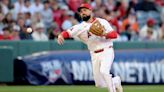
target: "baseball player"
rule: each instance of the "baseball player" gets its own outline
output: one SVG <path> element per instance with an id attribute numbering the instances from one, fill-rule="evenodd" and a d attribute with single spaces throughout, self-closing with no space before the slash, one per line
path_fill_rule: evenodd
<path id="1" fill-rule="evenodd" d="M 78 11 L 83 21 L 82 23 L 75 25 L 66 31 L 64 31 L 59 35 L 57 40 L 58 44 L 62 45 L 64 43 L 64 39 L 70 38 L 71 37 L 75 38 L 79 38 L 82 42 L 86 44 L 90 52 L 91 56 L 93 72 L 93 74 L 95 82 L 95 86 L 98 87 L 107 87 L 109 92 L 123 92 L 122 86 L 121 85 L 121 81 L 119 76 L 117 76 L 113 78 L 109 71 L 111 70 L 111 66 L 113 62 L 114 58 L 114 54 L 113 45 L 112 39 L 116 39 L 117 38 L 117 34 L 106 20 L 101 18 L 97 18 L 93 17 L 92 8 L 89 4 L 85 3 L 84 4 L 80 4 L 82 5 L 78 8 Z"/>

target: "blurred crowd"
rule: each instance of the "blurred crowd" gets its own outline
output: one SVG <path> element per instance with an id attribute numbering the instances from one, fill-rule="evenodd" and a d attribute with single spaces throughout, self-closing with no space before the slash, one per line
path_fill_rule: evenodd
<path id="1" fill-rule="evenodd" d="M 103 18 L 107 20 L 111 25 L 119 34 L 117 41 L 160 41 L 164 40 L 164 0 L 14 0 L 14 2 L 9 0 L 0 0 L 0 40 L 25 40 L 46 41 L 55 39 L 60 32 L 66 30 L 72 26 L 81 22 L 81 19 L 78 14 L 77 9 L 81 3 L 90 3 L 93 8 L 94 16 Z"/>

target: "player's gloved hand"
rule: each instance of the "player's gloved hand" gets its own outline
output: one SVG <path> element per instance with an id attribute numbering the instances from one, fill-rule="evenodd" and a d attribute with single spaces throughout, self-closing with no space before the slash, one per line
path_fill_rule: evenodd
<path id="1" fill-rule="evenodd" d="M 64 37 L 60 34 L 59 36 L 58 34 L 57 42 L 60 46 L 61 45 L 64 43 Z"/>
<path id="2" fill-rule="evenodd" d="M 103 25 L 97 20 L 91 25 L 91 26 L 89 30 L 89 32 L 90 32 L 95 35 L 98 36 L 104 36 L 105 34 L 105 29 Z"/>

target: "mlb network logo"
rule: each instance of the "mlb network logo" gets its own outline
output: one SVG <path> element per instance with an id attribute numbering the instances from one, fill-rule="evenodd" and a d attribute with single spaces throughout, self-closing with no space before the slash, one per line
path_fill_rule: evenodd
<path id="1" fill-rule="evenodd" d="M 41 63 L 42 71 L 43 75 L 48 77 L 49 82 L 54 83 L 59 77 L 60 79 L 60 77 L 62 73 L 62 69 L 61 62 L 60 62 L 57 60 L 52 60 L 54 61 L 43 62 Z"/>

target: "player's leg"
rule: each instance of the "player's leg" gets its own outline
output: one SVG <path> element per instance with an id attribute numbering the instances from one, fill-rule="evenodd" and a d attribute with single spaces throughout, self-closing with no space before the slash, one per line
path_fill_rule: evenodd
<path id="1" fill-rule="evenodd" d="M 107 86 L 104 80 L 103 75 L 102 77 L 100 73 L 101 72 L 97 73 L 94 75 L 95 85 L 97 87 L 102 88 L 106 88 Z M 116 92 L 123 92 L 123 89 L 121 84 L 121 80 L 118 79 L 118 77 L 114 77 L 113 79 L 112 77 L 112 81 L 115 88 Z"/>
<path id="2" fill-rule="evenodd" d="M 108 67 L 108 63 L 104 64 L 106 63 L 101 63 L 101 66 L 100 71 L 106 83 L 107 89 L 108 87 L 109 92 L 116 92 L 116 89 L 112 79 L 112 75 L 110 74 L 109 73 L 108 69 L 110 69 L 106 67 Z"/>
<path id="3" fill-rule="evenodd" d="M 116 89 L 114 84 L 113 83 L 112 76 L 113 75 L 109 74 L 109 72 L 111 69 L 111 68 L 113 61 L 114 57 L 114 53 L 113 48 L 106 48 L 102 54 L 101 52 L 101 57 L 100 55 L 101 59 L 100 72 L 102 75 L 105 81 L 109 92 L 116 92 Z"/>
<path id="4" fill-rule="evenodd" d="M 104 79 L 102 74 L 100 72 L 100 67 L 101 61 L 100 63 L 101 55 L 100 57 L 101 53 L 96 54 L 98 53 L 94 54 L 96 53 L 91 53 L 92 65 L 93 71 L 93 75 L 95 82 L 95 86 L 98 87 L 103 88 L 107 87 L 107 86 Z M 117 85 L 121 85 L 121 80 L 117 80 L 120 78 L 116 77 L 115 77 L 111 79 L 114 81 L 112 81 L 114 86 L 118 89 L 119 87 L 119 90 L 122 86 L 121 87 Z M 123 92 L 118 90 L 117 90 L 117 92 Z"/>
<path id="5" fill-rule="evenodd" d="M 92 64 L 93 76 L 95 82 L 95 86 L 98 87 L 102 88 L 107 86 L 106 85 L 106 84 L 100 72 L 100 59 L 98 58 L 99 52 L 98 54 L 96 53 L 91 53 Z"/>
<path id="6" fill-rule="evenodd" d="M 114 86 L 115 84 L 116 92 L 123 92 L 123 89 L 121 83 L 121 78 L 118 76 L 116 76 L 112 78 L 113 82 Z"/>

